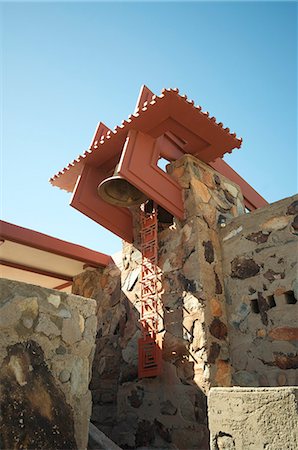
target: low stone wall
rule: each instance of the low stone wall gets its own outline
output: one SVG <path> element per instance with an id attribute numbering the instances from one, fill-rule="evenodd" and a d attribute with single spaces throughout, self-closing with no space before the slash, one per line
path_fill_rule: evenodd
<path id="1" fill-rule="evenodd" d="M 88 389 L 91 373 L 97 320 L 95 316 L 96 302 L 93 300 L 10 280 L 0 279 L 0 409 L 1 413 L 0 422 L 1 448 L 8 450 L 13 448 L 58 449 L 85 449 L 87 445 L 89 420 L 91 409 L 91 395 Z"/>
<path id="2" fill-rule="evenodd" d="M 212 388 L 209 393 L 208 404 L 209 427 L 211 434 L 210 444 L 211 450 L 281 450 L 285 449 L 294 450 L 298 449 L 298 417 L 297 413 L 298 403 L 298 388 L 292 387 L 284 387 L 282 388 Z"/>
<path id="3" fill-rule="evenodd" d="M 233 384 L 243 386 L 271 386 L 296 385 L 298 381 L 298 357 L 297 350 L 298 330 L 297 326 L 298 308 L 297 300 L 298 296 L 297 264 L 298 244 L 298 196 L 293 196 L 232 220 L 221 232 L 223 255 L 222 267 L 224 272 L 231 359 L 233 368 Z"/>

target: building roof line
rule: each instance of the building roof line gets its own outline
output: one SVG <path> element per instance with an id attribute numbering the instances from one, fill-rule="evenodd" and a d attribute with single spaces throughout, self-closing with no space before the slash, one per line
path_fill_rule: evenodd
<path id="1" fill-rule="evenodd" d="M 112 262 L 111 256 L 87 248 L 82 246 L 59 239 L 39 232 L 4 221 L 0 221 L 0 240 L 8 240 L 20 244 L 68 258 L 89 264 L 94 267 L 105 267 Z"/>

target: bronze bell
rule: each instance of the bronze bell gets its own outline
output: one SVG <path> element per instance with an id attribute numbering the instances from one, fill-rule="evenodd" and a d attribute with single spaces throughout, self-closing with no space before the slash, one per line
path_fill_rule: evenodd
<path id="1" fill-rule="evenodd" d="M 97 190 L 100 197 L 107 202 L 113 205 L 123 207 L 127 207 L 139 205 L 143 203 L 147 199 L 146 195 L 130 183 L 120 175 L 118 173 L 118 166 L 116 166 L 113 176 L 106 179 L 101 182 L 98 186 Z"/>

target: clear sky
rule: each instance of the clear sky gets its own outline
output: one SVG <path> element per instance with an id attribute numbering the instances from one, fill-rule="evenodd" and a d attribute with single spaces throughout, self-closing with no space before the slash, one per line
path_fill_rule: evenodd
<path id="1" fill-rule="evenodd" d="M 140 2 L 24 3 L 5 2 L 1 4 L 2 20 L 2 161 L 1 178 L 2 186 L 1 219 L 111 254 L 121 249 L 121 240 L 69 206 L 70 195 L 50 185 L 47 180 L 88 147 L 98 121 L 102 121 L 112 128 L 133 112 L 140 85 L 145 84 L 157 94 L 164 87 L 177 87 L 244 140 L 241 150 L 236 150 L 225 160 L 271 203 L 297 192 L 297 4 L 293 2 Z"/>

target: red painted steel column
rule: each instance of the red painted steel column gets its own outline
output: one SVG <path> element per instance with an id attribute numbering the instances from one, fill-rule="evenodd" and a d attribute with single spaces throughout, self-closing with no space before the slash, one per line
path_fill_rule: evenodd
<path id="1" fill-rule="evenodd" d="M 161 343 L 158 336 L 159 316 L 160 301 L 159 282 L 158 253 L 158 230 L 157 207 L 154 202 L 151 213 L 145 212 L 145 205 L 141 205 L 141 245 L 142 259 L 141 282 L 141 306 L 140 319 L 142 335 L 138 342 L 138 378 L 158 376 L 161 372 Z"/>

